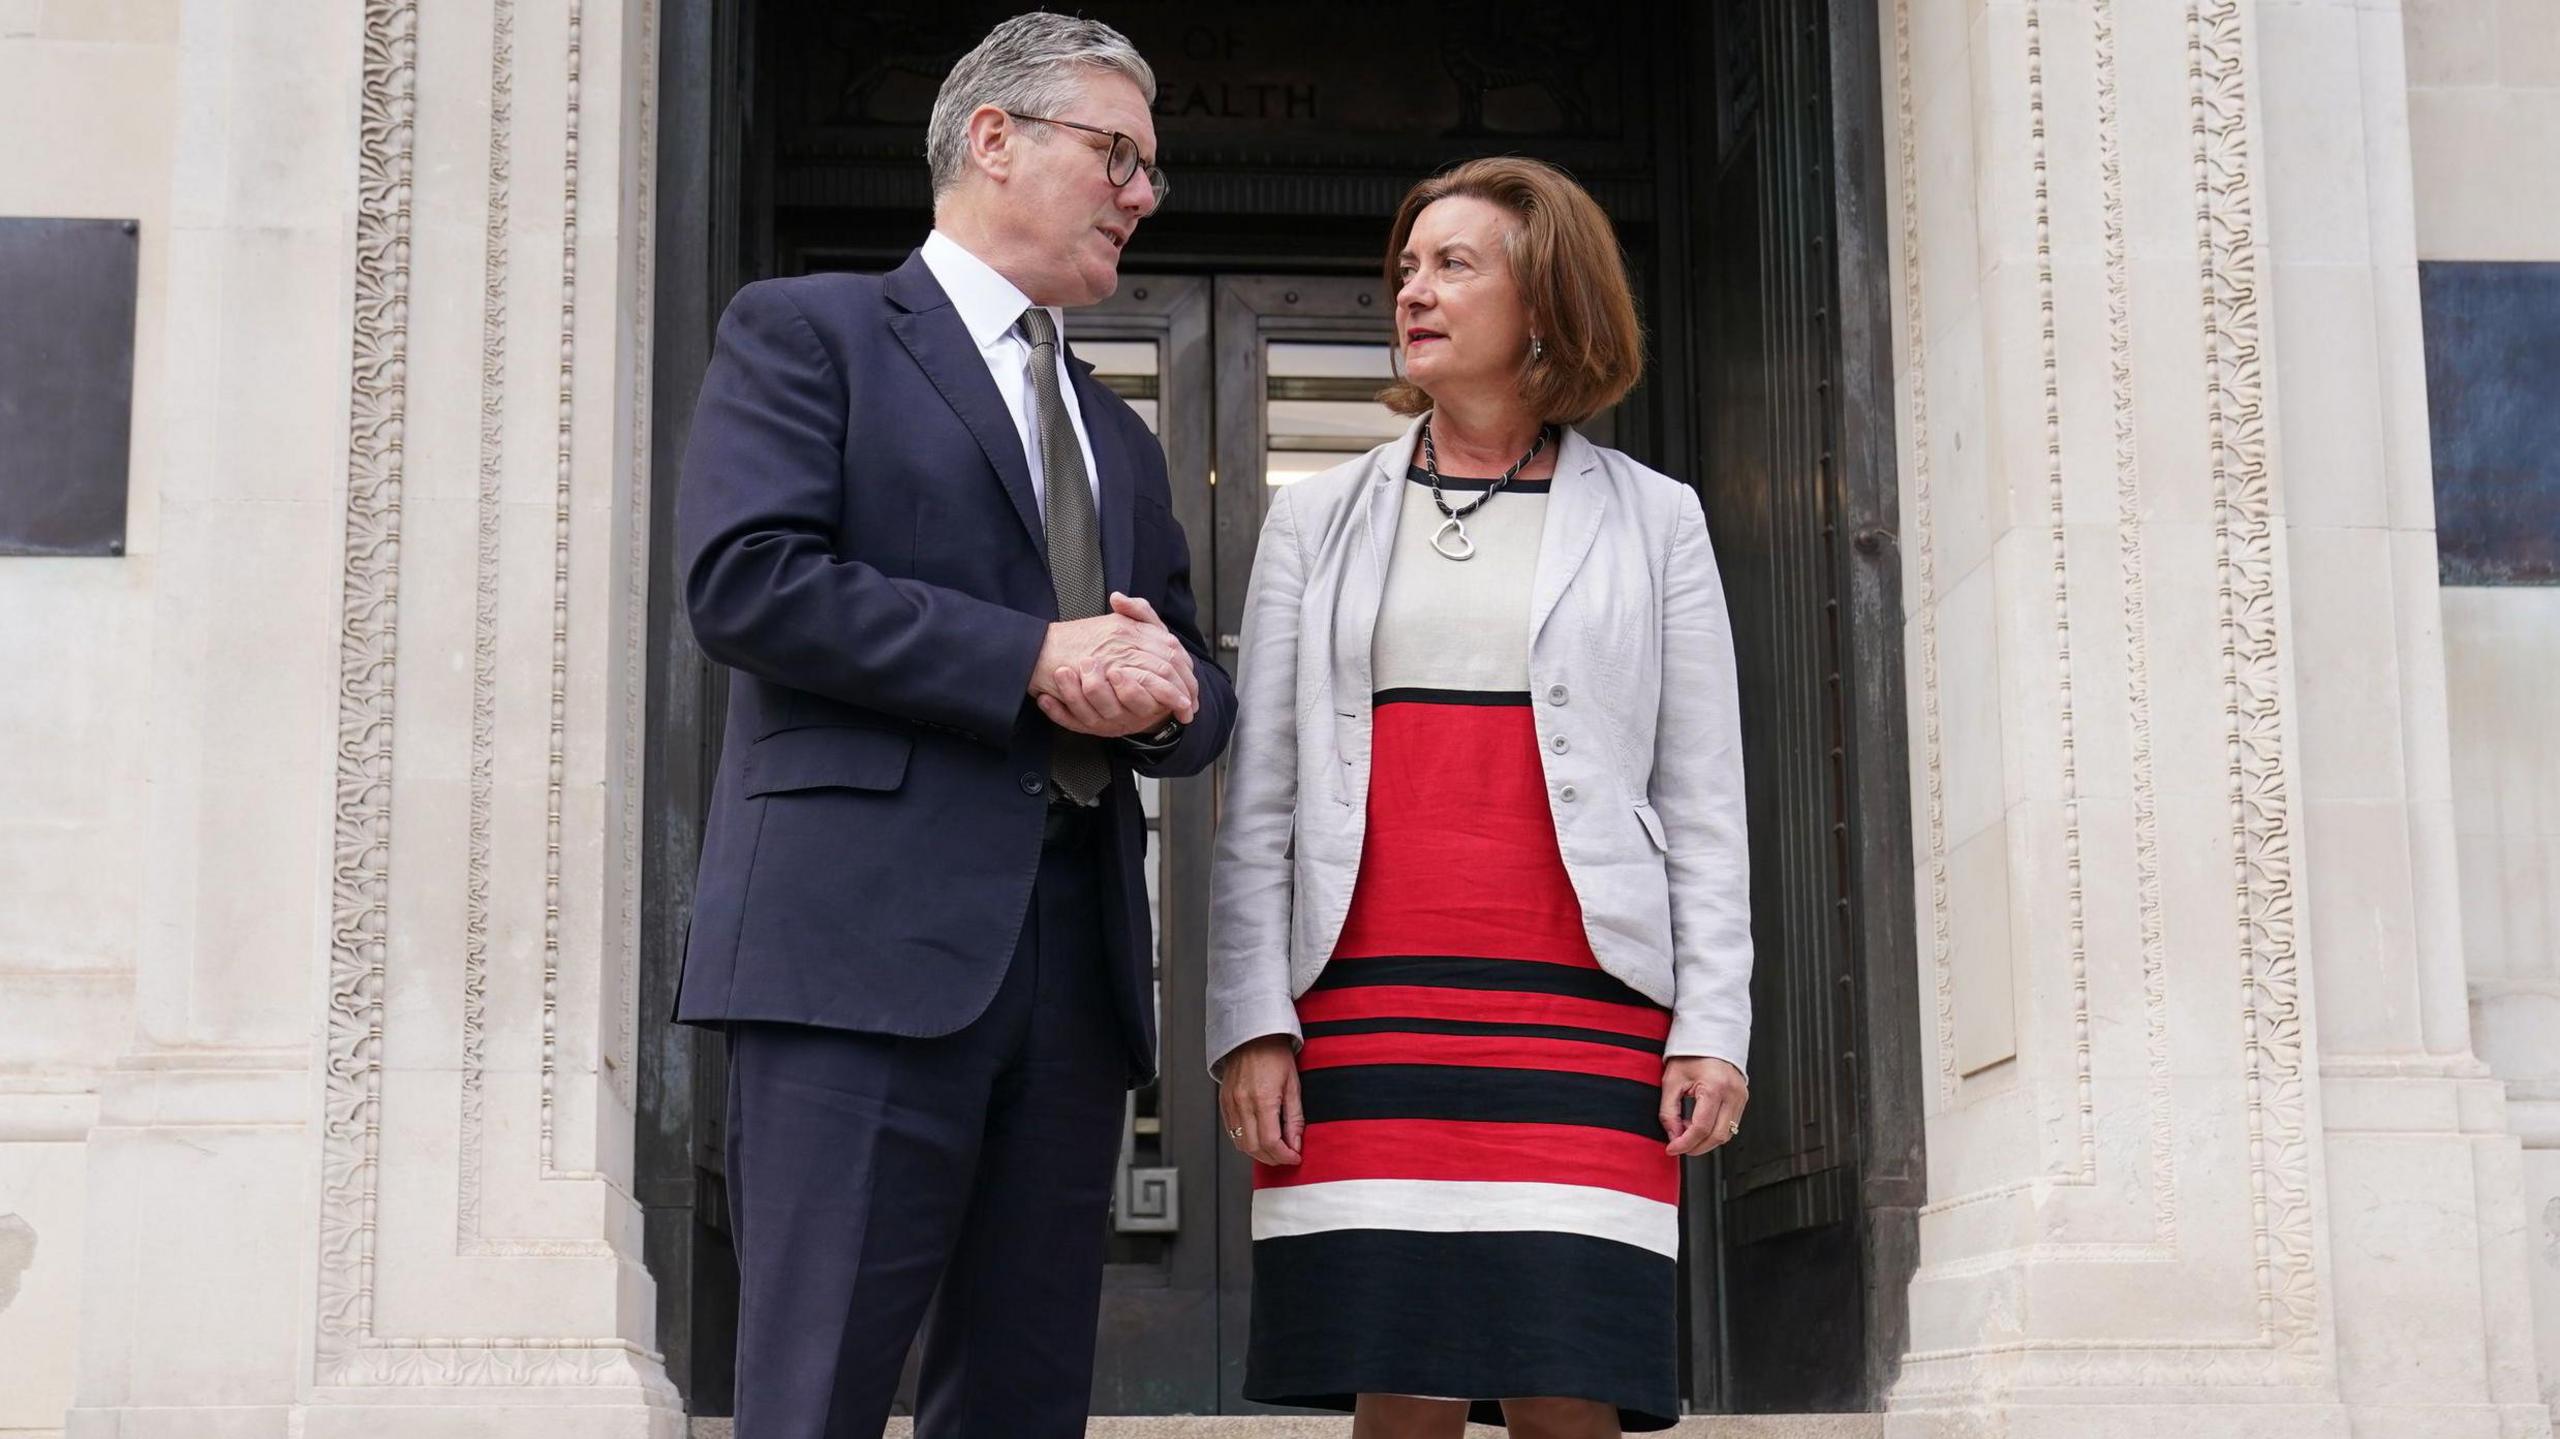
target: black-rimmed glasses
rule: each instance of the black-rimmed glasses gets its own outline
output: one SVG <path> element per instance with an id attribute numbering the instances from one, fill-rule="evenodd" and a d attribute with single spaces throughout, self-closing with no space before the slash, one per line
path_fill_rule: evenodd
<path id="1" fill-rule="evenodd" d="M 1141 157 L 1135 140 L 1126 134 L 1080 123 L 1007 111 L 1008 116 L 1018 122 L 1049 124 L 1107 138 L 1110 143 L 1104 154 L 1107 178 L 1115 188 L 1125 186 L 1142 168 L 1146 174 L 1156 203 L 1160 206 L 1169 192 L 1169 184 L 1163 173 L 1154 163 Z"/>

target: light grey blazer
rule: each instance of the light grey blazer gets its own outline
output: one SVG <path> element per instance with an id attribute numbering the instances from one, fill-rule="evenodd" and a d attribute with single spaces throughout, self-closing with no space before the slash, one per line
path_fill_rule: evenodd
<path id="1" fill-rule="evenodd" d="M 1666 1054 L 1718 1057 L 1744 1068 L 1748 1050 L 1752 949 L 1738 696 L 1726 603 L 1698 497 L 1687 487 L 1567 429 L 1563 438 L 1528 609 L 1532 705 L 1555 831 L 1600 966 L 1674 1012 Z M 1420 421 L 1399 440 L 1273 493 L 1246 602 L 1235 727 L 1212 880 L 1207 992 L 1207 1051 L 1213 1065 L 1247 1039 L 1283 1033 L 1302 1039 L 1293 1001 L 1315 982 L 1342 932 L 1360 864 L 1367 814 L 1371 729 L 1371 644 Z"/>

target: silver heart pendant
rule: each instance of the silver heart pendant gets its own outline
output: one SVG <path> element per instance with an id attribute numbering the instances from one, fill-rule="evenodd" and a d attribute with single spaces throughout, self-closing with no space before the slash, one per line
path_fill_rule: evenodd
<path id="1" fill-rule="evenodd" d="M 1431 540 L 1432 547 L 1446 558 L 1455 561 L 1464 561 L 1472 558 L 1477 549 L 1458 518 L 1447 518 Z"/>

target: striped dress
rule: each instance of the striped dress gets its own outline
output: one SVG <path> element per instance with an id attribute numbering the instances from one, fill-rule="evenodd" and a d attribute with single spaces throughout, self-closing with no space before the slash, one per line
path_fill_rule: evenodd
<path id="1" fill-rule="evenodd" d="M 1553 829 L 1530 698 L 1527 621 L 1549 483 L 1514 483 L 1466 522 L 1478 553 L 1459 564 L 1429 546 L 1442 521 L 1417 470 L 1407 487 L 1373 645 L 1372 773 L 1361 867 L 1343 934 L 1317 984 L 1298 1000 L 1305 1130 L 1299 1166 L 1257 1166 L 1253 1203 L 1254 1279 L 1246 1396 L 1265 1402 L 1347 1410 L 1360 1392 L 1470 1399 L 1478 1422 L 1500 1422 L 1503 1397 L 1573 1396 L 1614 1403 L 1627 1430 L 1666 1429 L 1677 1416 L 1675 1285 L 1679 1171 L 1656 1116 L 1669 1013 L 1597 967 Z M 1453 499 L 1485 482 L 1442 481 Z"/>

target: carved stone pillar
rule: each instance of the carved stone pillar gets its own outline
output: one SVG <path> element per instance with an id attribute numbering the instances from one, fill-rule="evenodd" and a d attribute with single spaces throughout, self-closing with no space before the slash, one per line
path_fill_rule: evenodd
<path id="1" fill-rule="evenodd" d="M 2315 0 L 1882 0 L 1895 46 L 1886 84 L 1899 125 L 1895 264 L 1908 613 L 1930 1174 L 1908 1354 L 1890 1402 L 1893 1435 L 2390 1435 L 2547 1436 L 2548 1417 L 2532 1399 L 2511 1142 L 2463 1032 L 2419 358 L 2394 7 Z"/>
<path id="2" fill-rule="evenodd" d="M 153 841 L 134 1050 L 109 1077 L 92 1146 L 85 1325 L 70 1435 L 385 1436 L 532 1433 L 581 1439 L 671 1439 L 682 1423 L 657 1357 L 631 1177 L 634 1069 L 655 0 L 190 2 L 185 9 L 179 233 L 172 368 L 195 376 L 173 424 L 172 511 L 199 485 L 211 497 L 192 526 L 173 513 L 160 617 Z"/>
<path id="3" fill-rule="evenodd" d="M 2397 0 L 2356 5 L 2261 3 L 2257 16 L 2265 103 L 2266 285 L 2272 297 L 2273 438 L 2283 458 L 2300 757 L 2304 946 L 2317 989 L 2323 1186 L 2340 1389 L 2360 1432 L 2510 1438 L 2550 1434 L 2550 1415 L 2538 1392 L 2522 1155 L 2500 1084 L 2475 1054 L 2468 1008 L 2419 292 L 2403 17 Z"/>

